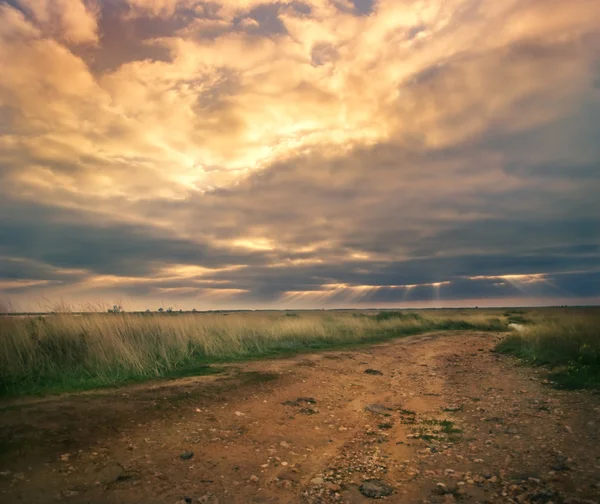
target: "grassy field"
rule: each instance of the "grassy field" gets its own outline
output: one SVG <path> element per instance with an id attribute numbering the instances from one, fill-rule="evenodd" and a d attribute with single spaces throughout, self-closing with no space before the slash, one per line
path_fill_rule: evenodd
<path id="1" fill-rule="evenodd" d="M 518 324 L 521 331 L 510 333 L 498 347 L 498 351 L 517 356 L 532 364 L 548 365 L 553 368 L 556 381 L 567 387 L 600 387 L 600 309 L 556 309 L 496 310 L 474 310 L 371 311 L 255 312 L 231 313 L 61 313 L 42 316 L 0 316 L 0 396 L 10 396 L 65 392 L 120 385 L 144 380 L 204 374 L 218 372 L 218 363 L 346 347 L 384 341 L 388 339 L 433 331 L 473 330 L 488 331 L 508 331 L 510 324 Z"/>
<path id="2" fill-rule="evenodd" d="M 503 353 L 514 355 L 533 365 L 541 365 L 549 367 L 552 372 L 550 376 L 560 387 L 574 389 L 585 388 L 600 389 L 600 310 L 592 308 L 572 312 L 563 310 L 525 313 L 520 312 L 506 312 L 507 319 L 518 324 L 523 324 L 522 330 L 508 336 L 498 345 L 497 350 Z"/>
<path id="3" fill-rule="evenodd" d="M 284 312 L 212 314 L 208 313 L 136 314 L 117 313 L 63 314 L 29 317 L 0 316 L 0 395 L 13 395 L 62 392 L 117 385 L 155 378 L 191 375 L 215 372 L 209 365 L 238 360 L 288 354 L 383 341 L 391 338 L 438 330 L 506 330 L 506 322 L 489 314 L 472 311 L 429 312 L 422 314 L 415 312 L 311 312 L 289 313 Z"/>

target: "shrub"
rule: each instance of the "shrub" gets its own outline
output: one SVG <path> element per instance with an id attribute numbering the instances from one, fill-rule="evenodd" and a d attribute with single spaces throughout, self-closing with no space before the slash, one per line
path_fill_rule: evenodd
<path id="1" fill-rule="evenodd" d="M 385 321 L 394 319 L 422 321 L 423 317 L 419 314 L 415 312 L 410 312 L 406 313 L 398 311 L 382 311 L 375 315 L 375 320 L 380 321 Z"/>

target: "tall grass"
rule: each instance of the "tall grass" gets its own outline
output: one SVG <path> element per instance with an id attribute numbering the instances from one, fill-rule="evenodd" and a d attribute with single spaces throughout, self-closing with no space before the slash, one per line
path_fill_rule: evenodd
<path id="1" fill-rule="evenodd" d="M 553 371 L 551 376 L 559 386 L 566 388 L 591 388 L 600 389 L 600 313 L 596 311 L 585 315 L 569 315 L 565 313 L 548 317 L 525 327 L 524 331 L 508 336 L 498 345 L 497 350 L 503 353 L 512 354 L 531 364 L 549 366 Z"/>
<path id="2" fill-rule="evenodd" d="M 291 317 L 278 314 L 150 314 L 59 314 L 37 317 L 0 317 L 0 394 L 8 395 L 76 390 L 121 384 L 138 380 L 207 372 L 207 364 L 257 357 L 306 351 L 379 341 L 390 338 L 436 330 L 466 329 L 503 330 L 507 326 L 498 319 L 490 319 L 477 314 L 470 317 L 403 316 L 384 314 L 357 317 L 350 314 L 334 314 L 314 312 Z"/>

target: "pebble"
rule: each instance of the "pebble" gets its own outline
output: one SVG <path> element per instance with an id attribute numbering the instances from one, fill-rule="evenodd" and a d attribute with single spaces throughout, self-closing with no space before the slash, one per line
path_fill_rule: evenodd
<path id="1" fill-rule="evenodd" d="M 367 497 L 371 498 L 378 499 L 382 497 L 391 495 L 393 492 L 393 488 L 380 480 L 373 479 L 364 481 L 359 488 L 360 492 Z"/>
<path id="2" fill-rule="evenodd" d="M 438 482 L 432 492 L 439 495 L 443 495 L 447 493 L 448 493 L 448 487 L 444 483 Z"/>
<path id="3" fill-rule="evenodd" d="M 98 481 L 105 484 L 116 482 L 124 476 L 125 472 L 124 468 L 120 464 L 111 464 L 105 467 L 99 472 L 98 477 Z"/>
<path id="4" fill-rule="evenodd" d="M 371 404 L 367 406 L 366 405 L 365 410 L 370 412 L 373 413 L 385 416 L 391 416 L 389 412 L 393 410 L 381 404 Z"/>

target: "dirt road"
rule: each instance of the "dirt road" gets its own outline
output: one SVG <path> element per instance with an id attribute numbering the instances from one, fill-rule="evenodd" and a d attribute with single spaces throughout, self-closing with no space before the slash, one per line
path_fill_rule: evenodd
<path id="1" fill-rule="evenodd" d="M 600 502 L 600 396 L 588 393 L 557 391 L 544 381 L 543 372 L 526 368 L 491 351 L 500 335 L 471 333 L 416 336 L 368 348 L 300 356 L 290 359 L 254 362 L 228 367 L 224 374 L 65 397 L 0 404 L 0 502 L 7 504 L 59 502 L 82 503 L 326 503 L 330 502 L 365 503 L 379 497 L 390 502 L 496 502 L 585 503 Z"/>

